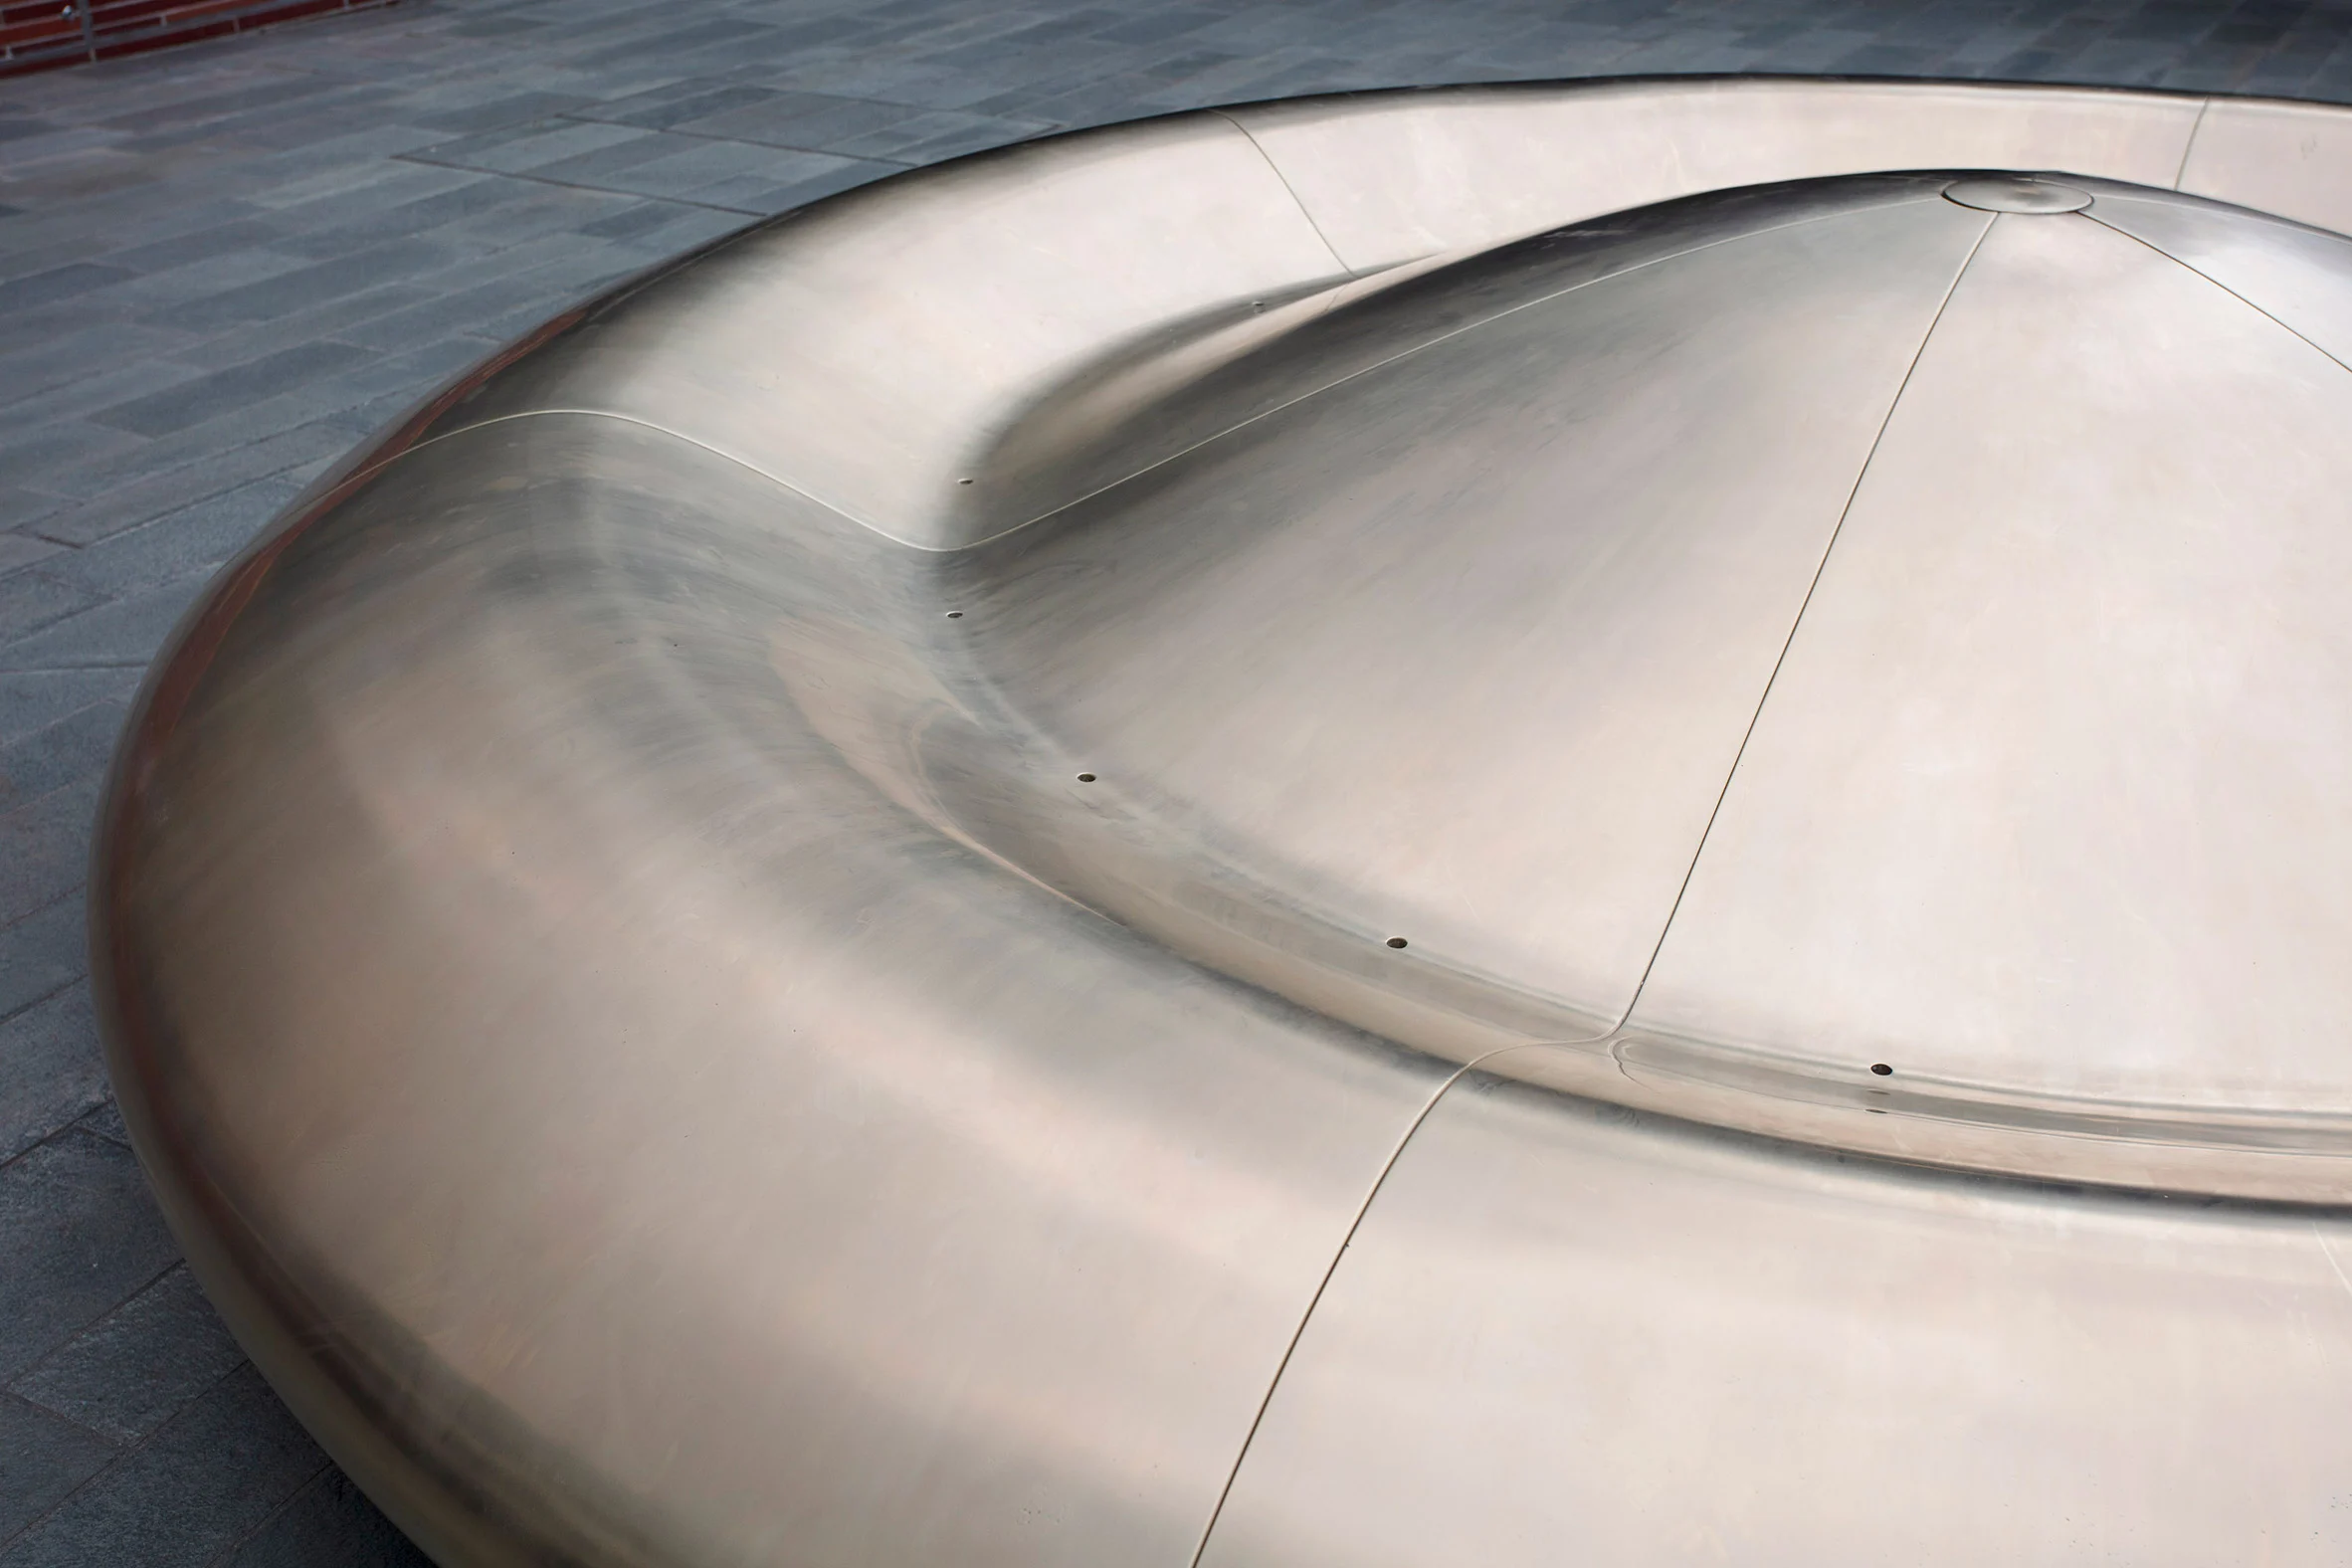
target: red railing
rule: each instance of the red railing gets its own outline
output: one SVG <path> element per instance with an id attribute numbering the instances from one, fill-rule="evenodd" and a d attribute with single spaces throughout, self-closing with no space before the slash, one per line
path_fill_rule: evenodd
<path id="1" fill-rule="evenodd" d="M 392 0 L 0 0 L 0 76 L 83 63 L 221 35 L 316 13 L 372 7 Z"/>

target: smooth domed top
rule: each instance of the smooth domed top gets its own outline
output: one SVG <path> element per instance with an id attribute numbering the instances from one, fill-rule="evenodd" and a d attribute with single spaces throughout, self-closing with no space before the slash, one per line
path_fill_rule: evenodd
<path id="1" fill-rule="evenodd" d="M 2293 1142 L 2352 1110 L 2352 244 L 2176 194 L 2090 182 L 1873 175 L 1708 197 L 1563 230 L 1302 310 L 1275 337 L 1160 401 L 1105 446 L 1151 434 L 1182 454 L 979 553 L 972 649 L 1013 707 L 1225 876 L 1320 924 L 1409 937 L 1412 954 L 1523 1037 L 1610 1042 L 1628 1072 L 1754 1082 L 1754 1069 L 1883 1085 L 2001 1117 L 2163 1115 L 2177 1136 Z"/>

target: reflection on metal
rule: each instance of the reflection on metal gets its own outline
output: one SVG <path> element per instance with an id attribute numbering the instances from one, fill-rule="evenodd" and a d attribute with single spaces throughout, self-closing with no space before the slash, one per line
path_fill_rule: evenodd
<path id="1" fill-rule="evenodd" d="M 2090 192 L 2052 180 L 2014 176 L 1974 177 L 1953 182 L 1943 191 L 1946 198 L 1961 205 L 1992 212 L 2056 214 L 2083 211 L 2093 205 Z"/>
<path id="2" fill-rule="evenodd" d="M 2032 89 L 1733 81 L 1379 95 L 1196 114 L 1057 139 L 901 178 L 764 226 L 557 322 L 456 386 L 328 479 L 213 587 L 151 677 L 102 815 L 93 920 L 101 1006 L 126 1117 L 192 1259 L 259 1361 L 339 1460 L 448 1563 L 1237 1565 L 1661 1562 L 2338 1561 L 2352 1548 L 2352 1052 L 2351 242 L 2352 120 L 2337 110 Z"/>

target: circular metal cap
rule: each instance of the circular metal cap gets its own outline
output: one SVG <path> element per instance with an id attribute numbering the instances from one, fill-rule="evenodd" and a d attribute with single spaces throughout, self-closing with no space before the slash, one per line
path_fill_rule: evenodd
<path id="1" fill-rule="evenodd" d="M 2001 213 L 2052 214 L 2078 212 L 2092 206 L 2093 196 L 2079 188 L 2024 176 L 1981 176 L 1959 180 L 1946 187 L 1944 196 L 1957 204 L 1976 209 Z"/>

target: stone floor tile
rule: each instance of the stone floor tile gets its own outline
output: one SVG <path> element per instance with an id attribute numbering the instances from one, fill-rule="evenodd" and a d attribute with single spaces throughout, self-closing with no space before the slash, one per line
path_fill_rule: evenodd
<path id="1" fill-rule="evenodd" d="M 255 401 L 238 401 L 207 414 L 199 422 L 150 440 L 126 455 L 76 462 L 45 478 L 57 488 L 78 490 L 86 500 L 176 472 L 187 479 L 186 496 L 213 493 L 307 461 L 317 453 L 303 449 L 305 427 L 332 419 L 349 406 L 331 401 L 331 378 L 323 376 Z M 79 506 L 38 523 L 31 531 L 66 542 L 85 542 L 84 523 L 97 527 L 102 518 L 84 518 Z M 363 433 L 339 428 L 341 449 L 349 449 Z M 150 510 L 145 516 L 120 519 L 117 527 L 158 514 Z"/>
<path id="2" fill-rule="evenodd" d="M 235 218 L 179 234 L 104 252 L 108 264 L 143 274 L 174 269 L 230 253 L 260 249 L 286 237 L 284 227 L 257 216 Z"/>
<path id="3" fill-rule="evenodd" d="M 28 534 L 0 530 L 0 578 L 29 566 L 60 552 L 61 546 Z M 54 505 L 36 505 L 34 492 L 0 490 L 0 528 L 11 526 L 20 519 L 30 522 L 54 509 Z M 44 502 L 53 498 L 41 497 Z"/>
<path id="4" fill-rule="evenodd" d="M 52 483 L 81 492 L 77 499 L 27 525 L 40 537 L 81 546 L 178 510 L 184 505 L 351 449 L 368 432 L 355 428 L 338 414 L 311 411 L 314 417 L 246 444 L 207 453 L 200 444 L 171 448 L 160 442 L 142 452 L 141 466 L 95 466 L 51 476 Z"/>
<path id="5" fill-rule="evenodd" d="M 110 698 L 125 698 L 136 686 L 141 671 L 132 668 L 0 673 L 0 744 L 10 744 L 94 703 Z"/>
<path id="6" fill-rule="evenodd" d="M 149 588 L 140 593 L 104 603 L 62 620 L 26 638 L 0 646 L 0 670 L 15 671 L 115 666 L 144 666 L 203 584 L 206 574 L 201 572 Z M 0 865 L 0 890 L 8 886 L 9 869 Z M 5 898 L 0 896 L 0 918 L 7 918 Z M 10 814 L 0 814 L 0 826 L 4 826 Z"/>
<path id="7" fill-rule="evenodd" d="M 196 379 L 199 373 L 194 367 L 147 355 L 121 355 L 110 369 L 68 380 L 29 396 L 0 404 L 0 431 L 25 436 L 51 428 L 60 420 L 79 418 L 138 396 L 145 395 Z M 179 347 L 185 344 L 166 339 L 165 347 Z"/>
<path id="8" fill-rule="evenodd" d="M 77 891 L 0 928 L 0 1019 L 8 1018 L 60 991 L 87 973 L 87 919 L 83 899 Z"/>
<path id="9" fill-rule="evenodd" d="M 656 133 L 634 126 L 555 117 L 428 145 L 407 155 L 416 161 L 489 172 L 512 174 L 532 172 L 539 167 L 583 154 L 631 142 Z"/>
<path id="10" fill-rule="evenodd" d="M 51 573 L 34 568 L 0 577 L 0 644 L 25 637 L 74 613 L 101 602 L 105 596 L 59 578 Z"/>
<path id="11" fill-rule="evenodd" d="M 134 1156 L 119 1144 L 71 1128 L 0 1165 L 0 1322 L 9 1326 L 0 1340 L 0 1380 L 10 1380 L 158 1276 L 177 1260 L 177 1252 L 150 1197 Z"/>
<path id="12" fill-rule="evenodd" d="M 412 95 L 400 115 L 405 122 L 455 135 L 477 133 L 554 115 L 597 102 L 590 96 L 539 90 L 502 94 L 492 85 L 476 91 L 487 96 L 426 105 L 419 111 L 417 96 Z"/>
<path id="13" fill-rule="evenodd" d="M 68 394 L 89 380 L 102 378 L 118 367 L 136 363 L 151 363 L 188 344 L 188 337 L 167 329 L 121 321 L 99 321 L 59 332 L 46 341 L 7 355 L 6 385 L 0 385 L 0 422 L 18 417 L 17 405 L 55 391 Z M 46 412 L 53 403 L 45 401 L 32 406 Z"/>
<path id="14" fill-rule="evenodd" d="M 774 176 L 780 171 L 788 182 L 820 179 L 859 167 L 861 161 L 813 151 L 789 152 L 725 141 L 701 141 L 688 137 L 668 138 L 676 144 L 662 156 L 634 167 L 605 171 L 593 176 L 595 183 L 607 189 L 721 206 L 709 193 L 748 182 L 765 188 L 778 182 Z"/>
<path id="15" fill-rule="evenodd" d="M 172 361 L 202 372 L 245 364 L 282 350 L 325 338 L 347 338 L 343 329 L 433 297 L 439 292 L 432 273 L 346 294 L 305 309 L 264 322 L 245 324 L 175 348 Z"/>
<path id="16" fill-rule="evenodd" d="M 65 1498 L 116 1456 L 115 1444 L 53 1413 L 0 1393 L 0 1546 Z"/>
<path id="17" fill-rule="evenodd" d="M 105 769 L 124 715 L 122 704 L 109 700 L 90 705 L 0 748 L 0 811 L 39 798 Z"/>
<path id="18" fill-rule="evenodd" d="M 125 1454 L 0 1552 L 0 1568 L 86 1568 L 95 1563 L 138 1564 L 143 1568 L 200 1568 L 262 1527 L 329 1463 L 248 1363 L 221 1379 L 140 1447 Z"/>
<path id="19" fill-rule="evenodd" d="M 290 346 L 260 358 L 191 377 L 156 391 L 91 414 L 92 422 L 151 437 L 171 434 L 215 418 L 224 412 L 339 370 L 367 357 L 366 350 L 332 339 Z"/>
<path id="20" fill-rule="evenodd" d="M 73 1123 L 74 1128 L 126 1147 L 132 1147 L 132 1141 L 117 1103 L 109 1094 L 108 1098 Z"/>
<path id="21" fill-rule="evenodd" d="M 574 116 L 656 130 L 698 127 L 700 121 L 734 112 L 794 101 L 807 96 L 760 86 L 689 78 L 685 81 L 616 99 L 578 104 L 570 111 Z M 729 131 L 707 131 L 703 133 L 726 135 Z"/>
<path id="22" fill-rule="evenodd" d="M 0 1021 L 0 1161 L 23 1154 L 60 1127 L 81 1118 L 108 1097 L 88 987 L 74 981 L 64 989 Z"/>
<path id="23" fill-rule="evenodd" d="M 101 778 L 96 774 L 0 813 L 0 926 L 22 919 L 73 893 L 84 882 L 89 855 L 89 831 L 98 803 Z"/>
<path id="24" fill-rule="evenodd" d="M 126 596 L 217 567 L 237 552 L 293 498 L 301 486 L 286 477 L 273 477 L 241 486 L 43 564 L 35 571 L 87 591 L 98 600 Z M 4 594 L 8 579 L 0 579 L 0 594 Z"/>
<path id="25" fill-rule="evenodd" d="M 605 216 L 580 225 L 576 231 L 583 235 L 619 242 L 649 239 L 698 209 L 660 198 L 644 198 Z"/>
<path id="26" fill-rule="evenodd" d="M 158 309 L 151 317 L 185 331 L 228 327 L 243 322 L 272 319 L 361 290 L 447 265 L 453 258 L 449 249 L 424 237 L 390 239 L 368 249 L 292 269 L 282 274 Z"/>
<path id="27" fill-rule="evenodd" d="M 93 424 L 84 419 L 68 417 L 18 423 L 14 429 L 0 428 L 0 465 L 10 471 L 44 476 L 61 466 L 113 461 L 138 449 L 142 444 L 134 433 Z"/>
<path id="28" fill-rule="evenodd" d="M 331 1469 L 310 1479 L 282 1510 L 222 1560 L 221 1568 L 316 1568 L 329 1563 L 341 1568 L 432 1568 L 431 1564 L 344 1474 Z"/>
<path id="29" fill-rule="evenodd" d="M 19 1375 L 8 1387 L 15 1396 L 125 1445 L 142 1440 L 244 1361 L 244 1354 L 184 1264 L 171 1270 Z"/>

